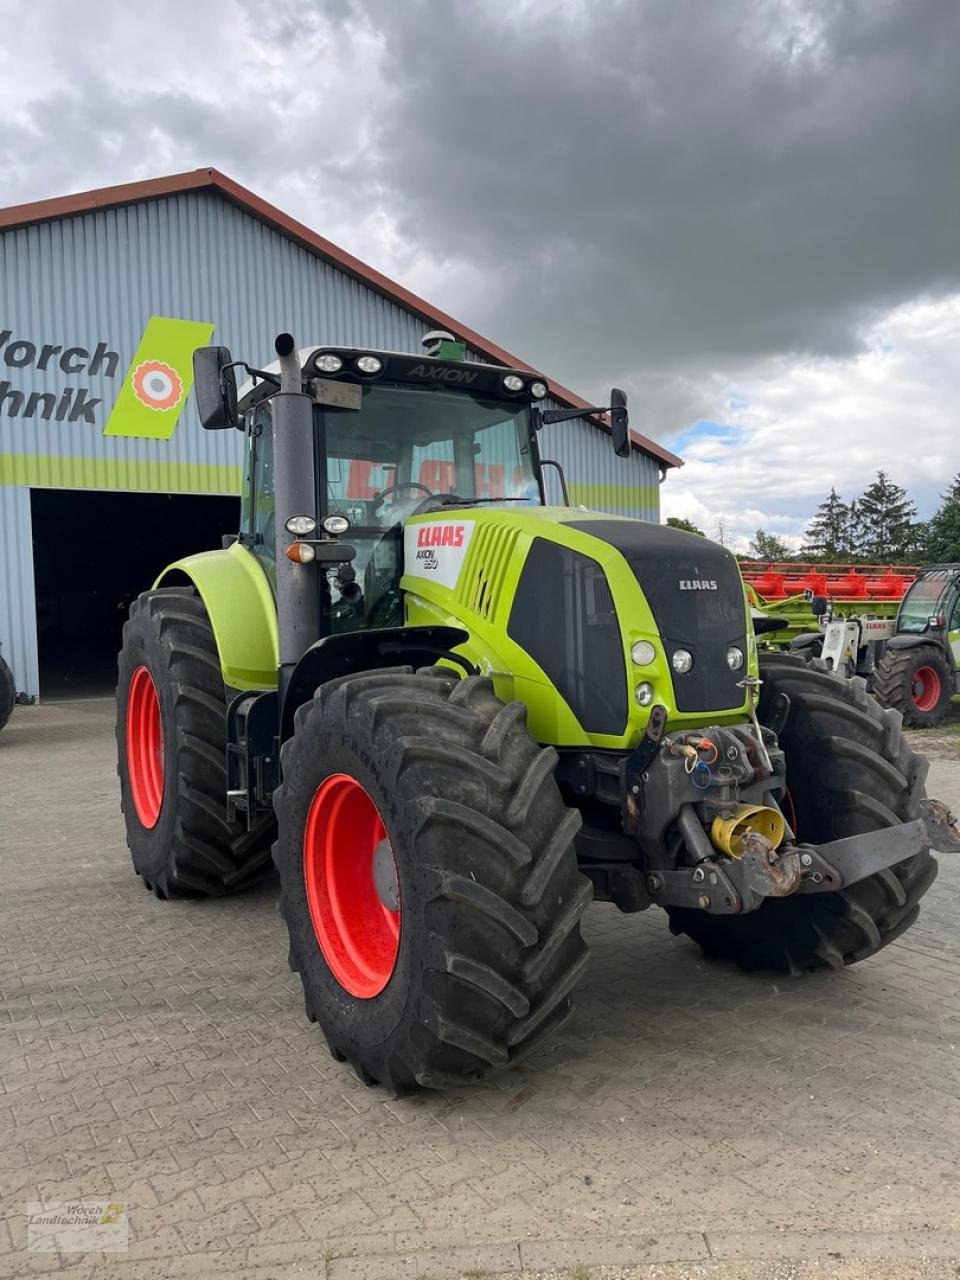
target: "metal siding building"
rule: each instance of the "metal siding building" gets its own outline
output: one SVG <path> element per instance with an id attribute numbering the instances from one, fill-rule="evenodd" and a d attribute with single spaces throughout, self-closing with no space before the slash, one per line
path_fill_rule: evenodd
<path id="1" fill-rule="evenodd" d="M 239 432 L 204 432 L 188 395 L 168 439 L 103 432 L 151 317 L 166 317 L 208 325 L 215 341 L 254 361 L 268 358 L 276 332 L 286 328 L 304 345 L 315 342 L 418 352 L 426 328 L 447 327 L 467 342 L 471 358 L 528 367 L 519 360 L 381 276 L 213 170 L 0 211 L 0 569 L 0 641 L 21 692 L 36 696 L 39 685 L 31 489 L 137 492 L 155 494 L 240 494 L 243 440 Z M 680 461 L 652 442 L 636 437 L 631 459 L 616 459 L 607 434 L 592 422 L 576 421 L 544 429 L 542 453 L 561 462 L 567 474 L 571 502 L 658 521 L 660 473 Z M 587 403 L 552 383 L 557 405 Z M 54 348 L 41 369 L 44 346 Z"/>

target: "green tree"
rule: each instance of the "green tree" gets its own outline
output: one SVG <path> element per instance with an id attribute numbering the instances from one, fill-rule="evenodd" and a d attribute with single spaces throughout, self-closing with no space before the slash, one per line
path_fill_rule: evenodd
<path id="1" fill-rule="evenodd" d="M 767 533 L 761 529 L 757 529 L 755 537 L 749 544 L 749 551 L 750 557 L 761 561 L 780 561 L 789 560 L 790 552 L 787 546 L 779 537 Z"/>
<path id="2" fill-rule="evenodd" d="M 805 556 L 819 558 L 827 562 L 841 561 L 852 554 L 854 547 L 851 535 L 851 506 L 844 502 L 833 486 L 828 498 L 819 505 L 806 533 L 806 543 L 802 551 Z"/>
<path id="3" fill-rule="evenodd" d="M 667 526 L 699 535 L 705 538 L 705 533 L 690 521 L 685 518 L 673 517 L 668 517 L 665 522 Z"/>
<path id="4" fill-rule="evenodd" d="M 960 561 L 960 472 L 954 478 L 947 492 L 941 495 L 941 505 L 937 511 L 926 526 L 924 543 L 921 550 L 922 558 L 926 561 L 935 563 L 956 562 Z"/>
<path id="5" fill-rule="evenodd" d="M 879 470 L 873 483 L 867 487 L 857 503 L 857 550 L 868 561 L 883 562 L 907 558 L 916 548 L 919 529 L 915 523 L 916 509 L 903 488 L 889 481 L 885 471 Z"/>

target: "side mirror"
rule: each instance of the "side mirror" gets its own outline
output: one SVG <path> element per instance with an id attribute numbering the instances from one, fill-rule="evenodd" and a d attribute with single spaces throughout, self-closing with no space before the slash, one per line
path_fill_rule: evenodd
<path id="1" fill-rule="evenodd" d="M 614 388 L 610 394 L 610 415 L 611 433 L 615 454 L 620 457 L 629 457 L 631 449 L 629 434 L 629 424 L 626 394 L 621 390 Z"/>
<path id="2" fill-rule="evenodd" d="M 230 349 L 220 346 L 199 347 L 193 353 L 194 383 L 197 406 L 201 422 L 205 429 L 216 430 L 239 426 L 237 386 Z"/>
<path id="3" fill-rule="evenodd" d="M 829 602 L 827 598 L 821 595 L 814 594 L 810 598 L 810 603 L 812 611 L 818 619 L 829 613 Z"/>

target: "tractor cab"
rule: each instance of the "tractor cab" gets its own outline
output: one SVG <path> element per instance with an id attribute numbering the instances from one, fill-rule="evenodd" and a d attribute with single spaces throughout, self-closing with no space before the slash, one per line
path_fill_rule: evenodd
<path id="1" fill-rule="evenodd" d="M 321 578 L 323 613 L 330 633 L 397 626 L 403 617 L 400 589 L 404 522 L 416 513 L 449 511 L 479 504 L 540 505 L 545 501 L 535 434 L 539 405 L 548 392 L 547 384 L 535 375 L 465 362 L 463 345 L 442 337 L 430 348 L 438 354 L 425 356 L 325 347 L 299 352 L 304 388 L 312 399 L 312 452 L 315 494 L 308 512 L 319 513 L 320 529 L 335 537 L 344 536 L 356 552 L 352 561 L 335 566 Z M 239 394 L 238 417 L 247 437 L 247 462 L 242 507 L 242 539 L 261 561 L 276 589 L 276 494 L 274 480 L 274 402 L 278 363 L 245 385 Z M 315 532 L 304 525 L 299 531 L 306 537 Z"/>

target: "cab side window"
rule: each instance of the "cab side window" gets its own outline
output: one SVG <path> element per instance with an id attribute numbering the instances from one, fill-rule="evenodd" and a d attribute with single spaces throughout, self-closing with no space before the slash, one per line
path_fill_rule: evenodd
<path id="1" fill-rule="evenodd" d="M 269 405 L 261 405 L 252 411 L 248 424 L 247 459 L 242 508 L 242 528 L 248 544 L 262 564 L 273 582 L 275 578 L 275 512 L 273 456 L 272 415 Z"/>

